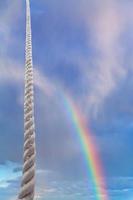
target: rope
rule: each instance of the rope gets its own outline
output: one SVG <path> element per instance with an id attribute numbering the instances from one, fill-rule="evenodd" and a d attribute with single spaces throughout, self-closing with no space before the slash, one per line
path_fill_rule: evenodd
<path id="1" fill-rule="evenodd" d="M 30 5 L 30 0 L 26 0 L 26 46 L 25 50 L 26 54 L 25 56 L 26 60 L 25 65 L 25 87 L 24 108 L 24 150 L 23 161 L 24 159 L 23 168 L 23 175 L 21 185 L 21 189 L 18 198 L 18 200 L 32 200 L 34 199 L 35 181 L 35 137 L 34 116 L 34 97 L 33 78 L 33 74 L 32 53 L 32 39 L 31 26 Z"/>

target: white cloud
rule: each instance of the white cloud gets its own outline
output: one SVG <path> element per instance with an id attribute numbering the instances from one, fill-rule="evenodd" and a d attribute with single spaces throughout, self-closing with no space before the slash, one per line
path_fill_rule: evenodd
<path id="1" fill-rule="evenodd" d="M 13 181 L 17 180 L 21 173 L 19 172 L 21 171 L 15 172 L 17 171 L 13 171 L 17 168 L 21 166 L 15 163 L 11 162 L 7 161 L 9 162 L 4 163 L 6 164 L 0 165 L 0 188 L 7 188 L 10 184 L 11 183 L 8 181 Z"/>
<path id="2" fill-rule="evenodd" d="M 24 85 L 24 66 L 21 66 L 23 65 L 19 63 L 14 60 L 7 59 L 5 60 L 1 60 L 0 77 L 0 82 L 3 83 L 11 82 L 14 83 L 23 83 Z M 50 96 L 52 95 L 52 91 L 54 91 L 56 87 L 52 82 L 50 83 L 49 79 L 37 70 L 37 67 L 34 67 L 34 78 L 35 86 L 37 86 L 43 93 L 44 94 Z"/>
<path id="3" fill-rule="evenodd" d="M 97 55 L 92 57 L 92 62 L 93 68 L 85 68 L 86 85 L 88 84 L 88 97 L 87 101 L 90 108 L 97 113 L 99 109 L 104 103 L 105 99 L 115 90 L 118 85 L 119 81 L 123 79 L 127 72 L 123 63 L 123 48 L 120 39 L 125 27 L 124 28 L 124 23 L 122 15 L 124 14 L 124 11 L 120 14 L 119 9 L 121 10 L 120 4 L 115 1 L 111 1 L 109 0 L 102 4 L 98 3 L 94 6 L 94 13 L 89 14 L 89 13 L 85 15 L 86 21 L 86 30 L 91 33 L 91 41 L 93 47 L 97 53 Z M 90 36 L 88 36 L 88 40 L 90 40 Z"/>
<path id="4" fill-rule="evenodd" d="M 3 3 L 3 7 L 1 11 L 0 18 L 0 35 L 1 43 L 0 52 L 1 54 L 5 53 L 8 48 L 10 43 L 13 42 L 13 38 L 14 39 L 11 35 L 12 28 L 16 26 L 16 22 L 19 18 L 20 14 L 22 11 L 22 1 L 13 0 L 11 3 L 9 0 Z"/>

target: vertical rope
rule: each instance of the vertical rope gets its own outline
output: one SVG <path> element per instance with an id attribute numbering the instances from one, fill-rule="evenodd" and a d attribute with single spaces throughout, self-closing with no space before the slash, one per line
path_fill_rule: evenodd
<path id="1" fill-rule="evenodd" d="M 30 6 L 30 0 L 26 0 L 26 47 L 25 52 L 26 50 L 25 60 L 26 58 L 25 67 L 25 88 L 24 107 L 24 155 L 23 160 L 24 158 L 23 171 L 23 175 L 22 179 L 21 188 L 18 199 L 21 200 L 33 200 L 34 198 L 35 178 L 35 136 L 34 117 L 34 97 L 33 78 L 33 73 L 32 54 L 32 40 L 31 25 Z"/>

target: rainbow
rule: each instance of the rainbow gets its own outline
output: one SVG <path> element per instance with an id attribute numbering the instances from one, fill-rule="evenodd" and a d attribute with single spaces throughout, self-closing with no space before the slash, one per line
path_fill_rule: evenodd
<path id="1" fill-rule="evenodd" d="M 109 200 L 108 191 L 107 193 L 106 184 L 104 179 L 104 175 L 100 158 L 97 151 L 96 143 L 93 138 L 92 135 L 91 131 L 89 131 L 84 118 L 79 109 L 75 104 L 70 97 L 67 92 L 63 92 L 62 88 L 58 87 L 58 88 L 54 85 L 49 82 L 47 82 L 47 89 L 43 87 L 41 88 L 48 96 L 53 97 L 53 95 L 57 95 L 59 98 L 59 102 L 62 102 L 64 108 L 67 114 L 68 118 L 71 122 L 74 127 L 78 137 L 79 143 L 81 147 L 85 161 L 87 169 L 88 179 L 92 178 L 91 179 L 93 184 L 94 193 L 95 197 L 96 200 Z"/>
<path id="2" fill-rule="evenodd" d="M 91 179 L 93 182 L 93 184 L 95 195 L 96 200 L 107 200 L 109 199 L 108 196 L 104 179 L 103 171 L 99 155 L 98 154 L 96 149 L 96 145 L 92 136 L 91 132 L 89 132 L 84 119 L 79 110 L 68 95 L 64 94 L 63 95 L 62 94 L 63 102 L 65 108 L 67 112 L 68 117 L 71 121 L 73 124 L 76 131 L 75 131 L 78 135 L 79 142 L 82 149 L 87 167 L 88 178 L 89 176 L 89 179 L 91 175 Z"/>

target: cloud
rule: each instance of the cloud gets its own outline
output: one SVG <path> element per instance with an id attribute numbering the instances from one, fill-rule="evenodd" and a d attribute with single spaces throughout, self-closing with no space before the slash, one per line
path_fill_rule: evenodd
<path id="1" fill-rule="evenodd" d="M 7 0 L 3 2 L 2 7 L 0 7 L 1 12 L 0 23 L 0 37 L 1 41 L 0 56 L 5 55 L 9 47 L 9 43 L 10 44 L 14 42 L 15 42 L 15 38 L 12 35 L 12 31 L 16 24 L 16 23 L 20 16 L 20 10 L 22 10 L 22 2 L 18 2 L 17 0 L 14 0 L 11 4 L 9 0 Z M 12 41 L 11 39 L 12 37 Z"/>
<path id="2" fill-rule="evenodd" d="M 17 168 L 21 166 L 15 163 L 11 162 L 7 161 L 9 162 L 4 163 L 6 164 L 1 164 L 0 167 L 0 190 L 1 188 L 5 188 L 9 187 L 10 183 L 10 181 L 14 181 L 17 180 L 21 173 L 19 172 L 21 171 L 15 171 L 14 173 L 14 171 L 16 168 L 17 166 Z"/>
<path id="3" fill-rule="evenodd" d="M 48 11 L 47 16 L 45 12 L 40 15 L 46 18 L 40 32 L 35 33 L 45 42 L 45 47 L 43 47 L 42 43 L 38 42 L 39 46 L 44 50 L 42 56 L 40 53 L 40 61 L 44 55 L 42 67 L 40 63 L 40 68 L 45 71 L 49 71 L 49 78 L 54 76 L 54 80 L 60 85 L 68 89 L 78 103 L 82 106 L 85 113 L 88 112 L 89 116 L 95 116 L 104 106 L 107 100 L 120 85 L 127 75 L 128 70 L 125 66 L 125 45 L 122 39 L 123 35 L 131 25 L 132 13 L 130 9 L 132 4 L 128 2 L 125 6 L 124 1 L 120 3 L 117 1 L 112 0 L 104 1 L 91 1 L 65 1 L 58 2 L 58 6 L 52 2 L 40 2 L 47 7 Z M 77 73 L 78 74 L 73 73 L 73 65 Z M 69 76 L 73 80 L 68 83 Z M 53 4 L 54 6 L 54 10 L 57 12 L 53 12 Z M 50 21 L 50 25 L 46 23 Z M 40 27 L 37 23 L 36 27 Z M 41 4 L 37 3 L 38 7 Z M 43 66 L 45 63 L 45 70 Z M 64 33 L 63 30 L 67 30 Z M 36 47 L 37 51 L 38 47 Z"/>
<path id="4" fill-rule="evenodd" d="M 52 179 L 50 182 L 46 181 L 47 185 L 44 186 L 44 184 L 39 184 L 40 187 L 38 187 L 37 195 L 38 199 L 43 199 L 44 197 L 50 199 L 56 198 L 67 199 L 73 200 L 76 196 L 76 199 L 80 199 L 82 198 L 84 200 L 87 198 L 91 199 L 92 200 L 96 198 L 95 193 L 90 181 L 89 182 L 89 183 L 85 180 L 76 181 L 60 180 L 58 176 L 58 179 L 56 176 L 56 180 Z M 113 199 L 125 197 L 127 199 L 131 196 L 133 192 L 132 185 L 132 177 L 110 177 L 108 180 L 109 183 L 108 184 L 107 191 L 110 198 Z"/>
<path id="5" fill-rule="evenodd" d="M 121 43 L 120 39 L 123 33 L 125 26 L 123 19 L 124 12 L 119 12 L 121 9 L 121 5 L 116 1 L 112 1 L 108 0 L 101 4 L 96 1 L 93 6 L 93 13 L 85 13 L 86 26 L 86 30 L 88 33 L 88 43 L 91 36 L 91 43 L 96 53 L 91 59 L 92 61 L 92 67 L 85 68 L 85 74 L 87 74 L 87 79 L 85 84 L 87 85 L 87 80 L 89 84 L 88 91 L 88 103 L 90 110 L 94 111 L 95 115 L 99 109 L 104 105 L 105 101 L 119 85 L 119 82 L 125 78 L 127 72 L 125 68 L 123 58 L 124 56 L 123 51 L 123 47 Z"/>

